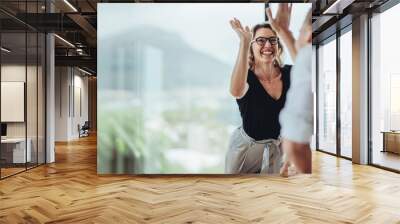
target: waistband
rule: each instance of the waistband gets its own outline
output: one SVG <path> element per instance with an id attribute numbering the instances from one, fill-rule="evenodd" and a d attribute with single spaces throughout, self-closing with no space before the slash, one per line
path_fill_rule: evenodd
<path id="1" fill-rule="evenodd" d="M 237 129 L 239 129 L 240 133 L 245 140 L 253 143 L 260 144 L 266 144 L 271 143 L 276 145 L 280 145 L 281 141 L 280 137 L 277 139 L 272 139 L 256 140 L 247 135 L 248 134 L 244 131 L 243 126 L 241 126 Z"/>

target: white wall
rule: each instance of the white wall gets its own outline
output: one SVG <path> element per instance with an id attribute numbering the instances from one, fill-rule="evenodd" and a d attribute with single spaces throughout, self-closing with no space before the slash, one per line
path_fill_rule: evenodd
<path id="1" fill-rule="evenodd" d="M 69 106 L 68 102 L 69 98 L 68 93 L 69 92 L 68 87 L 70 83 L 69 70 L 67 67 L 56 67 L 55 70 L 55 141 L 68 141 L 68 122 L 69 112 L 68 110 Z"/>
<path id="2" fill-rule="evenodd" d="M 27 136 L 31 143 L 30 147 L 32 152 L 32 161 L 35 162 L 37 157 L 40 163 L 45 163 L 44 159 L 45 141 L 44 137 L 45 133 L 44 126 L 45 128 L 44 103 L 45 98 L 44 81 L 44 74 L 41 66 L 36 67 L 31 65 L 25 66 L 25 64 L 13 64 L 3 64 L 1 67 L 1 82 L 24 82 L 26 86 L 26 101 L 24 100 L 22 108 L 17 108 L 23 111 L 14 111 L 17 109 L 3 106 L 1 109 L 3 113 L 26 113 L 26 121 L 24 117 L 23 122 L 5 122 L 7 125 L 7 137 L 12 138 L 23 138 Z M 2 98 L 8 98 L 7 95 L 2 95 Z M 25 92 L 22 89 L 22 94 Z M 2 90 L 2 94 L 4 94 L 3 89 Z"/>
<path id="3" fill-rule="evenodd" d="M 12 81 L 25 82 L 26 70 L 26 69 L 25 65 L 18 65 L 14 64 L 16 65 L 2 65 L 1 68 L 1 81 L 5 82 L 9 81 Z M 9 122 L 11 123 L 7 123 L 7 136 L 10 137 L 25 137 L 25 122 Z M 7 108 L 1 108 L 1 110 L 7 110 Z M 29 71 L 30 67 L 28 67 Z"/>
<path id="4" fill-rule="evenodd" d="M 25 77 L 26 79 L 26 71 L 28 75 L 36 74 L 36 67 L 31 66 L 25 67 L 25 65 L 10 64 L 8 65 L 1 65 L 1 82 L 26 82 Z M 7 137 L 25 137 L 25 130 L 26 122 L 7 122 Z M 27 103 L 30 103 L 34 100 L 30 99 L 33 97 L 36 98 L 36 89 L 27 88 L 27 97 L 28 95 Z M 27 114 L 28 122 L 36 121 L 36 114 L 31 113 L 31 111 L 27 111 L 30 112 Z M 31 127 L 36 130 L 36 125 L 34 128 L 32 124 L 28 125 L 28 133 Z M 36 108 L 36 103 L 30 106 Z M 31 85 L 33 81 L 31 79 L 29 85 Z M 1 108 L 1 110 L 7 110 L 7 108 Z M 36 81 L 32 84 L 36 85 Z M 5 95 L 1 97 L 6 97 Z M 29 132 L 28 135 L 29 138 Z"/>
<path id="5" fill-rule="evenodd" d="M 56 125 L 55 138 L 56 141 L 67 141 L 79 138 L 78 128 L 78 124 L 83 125 L 88 119 L 88 77 L 75 68 L 69 67 L 56 67 L 56 76 L 55 107 L 55 121 Z"/>
<path id="6" fill-rule="evenodd" d="M 83 73 L 81 73 L 77 70 L 74 70 L 75 75 L 74 76 L 74 84 L 73 82 L 74 90 L 74 94 L 76 94 L 72 97 L 75 101 L 70 104 L 75 106 L 71 109 L 72 113 L 71 126 L 72 127 L 71 132 L 70 134 L 75 138 L 79 138 L 78 128 L 78 124 L 83 125 L 85 121 L 88 121 L 88 77 L 86 76 L 82 76 Z M 78 74 L 75 72 L 79 72 Z"/>

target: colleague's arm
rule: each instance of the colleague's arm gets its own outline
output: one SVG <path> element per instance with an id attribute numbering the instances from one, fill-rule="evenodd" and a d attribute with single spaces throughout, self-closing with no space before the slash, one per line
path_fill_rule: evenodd
<path id="1" fill-rule="evenodd" d="M 289 53 L 291 57 L 292 61 L 296 61 L 295 60 L 297 56 L 297 51 L 295 45 L 295 39 L 291 31 L 289 30 L 285 30 L 278 33 L 279 38 L 283 41 L 288 49 Z"/>
<path id="2" fill-rule="evenodd" d="M 249 68 L 248 59 L 249 55 L 250 43 L 252 38 L 252 34 L 249 27 L 243 28 L 239 20 L 235 19 L 230 21 L 232 27 L 238 35 L 240 39 L 240 45 L 239 50 L 234 68 L 231 76 L 230 91 L 231 95 L 236 98 L 240 98 L 244 95 L 247 90 L 248 86 L 247 81 L 247 73 Z"/>
<path id="3" fill-rule="evenodd" d="M 310 141 L 313 130 L 313 97 L 311 89 L 311 60 L 312 54 L 311 43 L 299 50 L 299 54 L 292 70 L 291 86 L 287 94 L 286 104 L 280 114 L 281 131 L 281 135 L 283 139 L 282 148 L 287 157 L 281 173 L 282 175 L 286 176 L 287 169 L 290 164 L 293 164 L 298 172 L 303 173 L 311 173 L 311 169 L 312 163 L 311 158 Z"/>
<path id="4" fill-rule="evenodd" d="M 285 177 L 288 173 L 288 168 L 290 164 L 293 164 L 298 173 L 311 173 L 312 169 L 312 164 L 310 144 L 313 128 L 313 98 L 311 88 L 311 77 L 312 71 L 311 67 L 312 49 L 311 45 L 312 39 L 312 28 L 311 23 L 312 11 L 310 9 L 303 23 L 298 40 L 296 40 L 295 46 L 298 51 L 298 54 L 293 68 L 291 72 L 293 74 L 291 78 L 291 86 L 287 94 L 287 99 L 285 106 L 280 115 L 281 129 L 281 135 L 283 139 L 282 148 L 286 156 L 286 160 L 281 170 L 281 174 Z"/>
<path id="5" fill-rule="evenodd" d="M 292 4 L 284 3 L 280 3 L 278 7 L 278 10 L 276 15 L 274 19 L 270 8 L 267 8 L 266 11 L 268 18 L 268 20 L 272 27 L 277 33 L 279 37 L 285 44 L 293 61 L 295 61 L 297 54 L 296 46 L 295 45 L 295 41 L 296 41 L 292 33 L 289 29 L 291 12 L 292 8 Z"/>

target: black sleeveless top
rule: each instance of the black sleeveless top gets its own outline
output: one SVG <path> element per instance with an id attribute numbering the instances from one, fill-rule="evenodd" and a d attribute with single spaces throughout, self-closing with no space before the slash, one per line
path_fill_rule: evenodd
<path id="1" fill-rule="evenodd" d="M 236 100 L 238 104 L 242 119 L 244 131 L 252 138 L 256 140 L 271 139 L 271 138 L 276 139 L 279 137 L 281 127 L 279 121 L 279 116 L 280 112 L 284 106 L 287 92 L 290 86 L 290 75 L 291 65 L 286 65 L 281 68 L 282 92 L 281 97 L 277 100 L 271 97 L 266 91 L 254 73 L 249 69 L 248 74 L 247 81 L 249 88 L 245 95 L 241 98 Z"/>

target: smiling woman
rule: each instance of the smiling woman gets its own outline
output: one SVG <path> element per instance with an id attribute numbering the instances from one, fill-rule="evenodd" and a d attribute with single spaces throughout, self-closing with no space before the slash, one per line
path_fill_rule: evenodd
<path id="1" fill-rule="evenodd" d="M 290 72 L 291 66 L 283 65 L 281 57 L 283 48 L 275 31 L 270 25 L 265 23 L 255 25 L 251 32 L 248 27 L 243 28 L 239 20 L 235 19 L 231 21 L 231 26 L 239 36 L 240 40 L 240 48 L 235 67 L 232 73 L 230 93 L 236 98 L 242 119 L 242 126 L 236 129 L 231 138 L 228 152 L 226 156 L 225 173 L 278 173 L 280 168 L 282 153 L 279 147 L 279 135 L 280 131 L 279 114 L 283 107 L 286 99 L 286 94 L 290 85 Z M 286 43 L 289 45 L 294 43 Z"/>
<path id="2" fill-rule="evenodd" d="M 265 9 L 269 23 L 256 24 L 251 31 L 248 26 L 244 27 L 239 20 L 235 18 L 230 21 L 231 27 L 237 34 L 240 40 L 238 56 L 231 77 L 230 93 L 237 101 L 242 119 L 242 125 L 235 130 L 231 137 L 225 163 L 225 173 L 231 174 L 246 173 L 279 173 L 282 165 L 283 153 L 280 145 L 280 135 L 281 127 L 279 121 L 279 115 L 285 104 L 286 96 L 290 86 L 291 78 L 291 66 L 282 64 L 283 47 L 280 39 L 284 42 L 293 61 L 297 55 L 297 50 L 295 44 L 295 38 L 290 27 L 290 19 L 292 15 L 292 4 L 280 3 L 274 17 L 270 8 Z"/>

